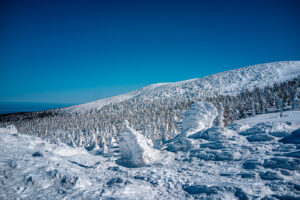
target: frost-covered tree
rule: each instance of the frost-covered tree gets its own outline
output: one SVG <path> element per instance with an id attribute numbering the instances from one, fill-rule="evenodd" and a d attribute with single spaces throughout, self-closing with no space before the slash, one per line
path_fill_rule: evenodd
<path id="1" fill-rule="evenodd" d="M 191 105 L 195 102 L 202 101 L 207 101 L 214 105 L 218 109 L 219 115 L 217 124 L 222 124 L 226 125 L 235 120 L 259 114 L 271 112 L 277 112 L 285 110 L 299 109 L 299 98 L 300 78 L 298 77 L 292 80 L 267 86 L 262 88 L 243 89 L 240 93 L 232 95 L 224 95 L 208 90 L 206 92 L 200 91 L 193 86 L 187 85 L 177 90 L 178 95 L 163 96 L 162 94 L 157 94 L 152 99 L 145 96 L 140 96 L 115 103 L 105 105 L 98 109 L 91 109 L 85 112 L 79 112 L 67 113 L 59 109 L 47 111 L 30 113 L 26 113 L 15 115 L 11 118 L 1 115 L 0 126 L 14 124 L 20 132 L 27 134 L 32 134 L 46 139 L 56 143 L 63 142 L 72 146 L 87 147 L 92 147 L 97 145 L 102 148 L 102 137 L 109 146 L 113 137 L 116 142 L 120 138 L 120 133 L 124 128 L 123 121 L 127 120 L 132 127 L 153 140 L 167 140 L 174 137 L 182 131 L 182 127 L 181 123 L 185 112 L 190 109 Z M 205 87 L 202 84 L 198 87 Z"/>
<path id="2" fill-rule="evenodd" d="M 292 109 L 294 110 L 298 110 L 299 108 L 299 104 L 298 93 L 297 91 L 294 95 L 293 100 L 293 104 Z"/>

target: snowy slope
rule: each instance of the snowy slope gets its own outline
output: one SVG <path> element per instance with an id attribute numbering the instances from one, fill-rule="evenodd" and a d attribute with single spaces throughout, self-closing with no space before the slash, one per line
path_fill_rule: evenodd
<path id="1" fill-rule="evenodd" d="M 101 152 L 98 148 L 88 152 L 85 148 L 76 148 L 61 144 L 54 144 L 37 137 L 21 134 L 14 126 L 0 127 L 0 199 L 132 199 L 269 199 L 300 199 L 300 156 L 298 140 L 300 131 L 300 111 L 284 111 L 282 118 L 279 113 L 270 113 L 235 121 L 226 127 L 219 127 L 220 123 L 215 123 L 220 113 L 214 106 L 207 102 L 199 102 L 191 106 L 184 114 L 182 124 L 183 132 L 176 137 L 153 146 L 151 141 L 140 132 L 131 127 L 121 131 L 121 138 L 112 137 L 107 150 Z M 60 109 L 61 112 L 85 111 L 92 108 L 97 108 L 110 103 L 128 100 L 138 100 L 143 104 L 145 99 L 159 99 L 197 94 L 212 95 L 216 93 L 225 94 L 234 94 L 239 92 L 244 88 L 252 89 L 291 79 L 300 75 L 300 61 L 262 64 L 229 71 L 205 77 L 201 79 L 194 79 L 180 82 L 155 84 L 126 94 L 81 105 Z M 50 120 L 43 124 L 55 127 L 55 123 Z M 61 120 L 69 116 L 63 114 Z M 68 137 L 65 131 L 62 136 Z M 84 120 L 90 119 L 83 115 Z M 27 131 L 33 130 L 31 126 Z"/>
<path id="2" fill-rule="evenodd" d="M 127 168 L 114 162 L 120 157 L 111 156 L 93 155 L 81 148 L 74 148 L 64 145 L 51 144 L 38 138 L 21 134 L 4 128 L 0 129 L 0 199 L 140 199 L 263 199 L 300 199 L 300 172 L 299 147 L 295 144 L 285 144 L 277 141 L 283 137 L 291 134 L 291 132 L 300 127 L 300 111 L 288 111 L 280 118 L 279 113 L 273 113 L 237 121 L 225 128 L 213 127 L 186 139 L 192 143 L 187 152 L 178 152 L 169 156 L 170 158 L 153 165 L 139 168 Z M 160 151 L 165 152 L 163 147 Z"/>
<path id="3" fill-rule="evenodd" d="M 234 94 L 247 87 L 250 91 L 254 87 L 261 87 L 271 85 L 275 82 L 280 82 L 294 78 L 300 75 L 300 61 L 284 61 L 280 62 L 277 62 L 255 65 L 233 70 L 228 71 L 208 76 L 201 78 L 171 83 L 160 83 L 147 86 L 138 90 L 121 95 L 92 102 L 85 104 L 73 106 L 62 109 L 62 111 L 84 111 L 93 108 L 99 108 L 106 104 L 120 102 L 128 99 L 139 98 L 144 98 L 151 99 L 168 97 L 173 96 L 183 96 L 187 94 L 196 94 L 201 93 L 208 96 L 215 93 L 224 94 Z"/>

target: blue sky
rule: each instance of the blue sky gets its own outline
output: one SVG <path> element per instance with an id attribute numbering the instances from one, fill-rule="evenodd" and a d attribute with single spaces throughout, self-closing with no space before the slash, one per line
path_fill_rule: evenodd
<path id="1" fill-rule="evenodd" d="M 0 102 L 41 102 L 64 103 L 82 103 L 127 92 L 153 83 L 177 81 L 200 77 L 248 65 L 285 60 L 300 60 L 300 1 L 283 0 L 261 1 L 224 1 L 220 0 L 194 1 L 184 0 L 180 1 L 146 0 L 141 1 L 109 0 L 98 1 L 36 0 L 17 1 L 13 0 L 1 1 L 0 10 Z"/>

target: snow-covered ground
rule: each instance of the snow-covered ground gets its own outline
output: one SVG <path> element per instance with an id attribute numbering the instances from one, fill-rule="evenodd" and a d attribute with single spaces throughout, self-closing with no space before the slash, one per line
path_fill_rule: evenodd
<path id="1" fill-rule="evenodd" d="M 294 131 L 300 127 L 300 111 L 284 112 L 282 118 L 276 113 L 267 114 L 237 121 L 226 127 L 213 127 L 191 134 L 187 138 L 180 137 L 164 144 L 161 149 L 155 150 L 167 158 L 142 167 L 130 168 L 117 164 L 120 157 L 117 148 L 108 150 L 118 154 L 95 155 L 81 148 L 74 148 L 61 144 L 52 144 L 39 138 L 18 133 L 12 127 L 0 129 L 0 199 L 137 199 L 272 199 L 300 199 L 300 158 L 299 144 L 285 143 L 278 141 L 284 137 L 288 137 L 293 132 L 293 137 L 299 139 L 299 132 Z M 141 144 L 143 151 L 151 151 L 151 145 L 145 149 Z M 167 148 L 172 145 L 178 146 L 182 148 Z M 166 149 L 172 151 L 167 153 Z"/>
<path id="2" fill-rule="evenodd" d="M 84 104 L 67 107 L 67 108 L 59 109 L 64 112 L 85 111 L 94 108 L 100 108 L 105 105 L 112 103 L 116 103 L 135 98 L 142 99 L 168 98 L 173 96 L 184 96 L 188 93 L 199 94 L 204 94 L 209 96 L 216 93 L 221 94 L 228 94 L 230 95 L 238 93 L 243 89 L 247 89 L 251 90 L 255 87 L 262 87 L 270 85 L 271 86 L 276 82 L 280 83 L 281 82 L 292 79 L 300 75 L 300 61 L 283 61 L 281 62 L 276 62 L 254 65 L 210 75 L 205 77 L 176 82 L 153 84 L 137 90 L 121 95 L 103 99 Z"/>

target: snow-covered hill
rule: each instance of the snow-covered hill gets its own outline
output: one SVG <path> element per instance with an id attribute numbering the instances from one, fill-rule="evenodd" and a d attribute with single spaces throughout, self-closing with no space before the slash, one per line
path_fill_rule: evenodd
<path id="1" fill-rule="evenodd" d="M 300 82 L 300 61 L 262 64 L 224 72 L 199 79 L 194 79 L 180 82 L 155 84 L 126 94 L 85 104 L 50 111 L 2 116 L 0 126 L 0 199 L 172 199 L 237 199 L 241 200 L 256 199 L 300 199 L 300 162 L 299 158 L 300 126 L 299 96 Z"/>
<path id="2" fill-rule="evenodd" d="M 62 111 L 74 112 L 75 111 L 85 111 L 94 108 L 99 108 L 110 103 L 114 103 L 121 102 L 125 100 L 137 98 L 138 99 L 148 99 L 165 98 L 175 96 L 184 96 L 188 93 L 193 93 L 195 94 L 200 93 L 206 96 L 210 96 L 215 93 L 220 94 L 235 94 L 246 88 L 250 90 L 255 87 L 262 87 L 272 85 L 276 82 L 280 83 L 281 82 L 292 79 L 300 75 L 300 61 L 284 61 L 280 62 L 276 62 L 249 66 L 233 70 L 227 71 L 212 75 L 206 77 L 171 83 L 160 83 L 147 86 L 138 90 L 121 95 L 92 102 L 62 109 Z"/>
<path id="3" fill-rule="evenodd" d="M 144 167 L 127 168 L 115 161 L 120 158 L 121 154 L 94 155 L 82 148 L 75 148 L 62 144 L 52 144 L 37 137 L 25 135 L 16 132 L 12 126 L 0 129 L 0 199 L 108 199 L 195 199 L 223 199 L 227 200 L 268 199 L 300 199 L 300 162 L 299 157 L 300 111 L 288 111 L 280 117 L 280 113 L 273 113 L 236 121 L 227 127 L 213 127 L 173 142 L 164 144 L 158 151 L 166 157 L 153 164 Z M 174 153 L 166 152 L 166 147 L 176 144 L 186 148 L 177 149 Z M 136 139 L 142 151 L 151 151 L 150 147 L 144 148 L 143 140 Z M 137 145 L 129 141 L 128 145 Z M 289 140 L 294 137 L 299 140 Z"/>
<path id="4" fill-rule="evenodd" d="M 113 140 L 118 140 L 120 133 L 125 128 L 123 122 L 128 121 L 130 126 L 139 131 L 154 142 L 168 140 L 175 137 L 185 131 L 188 136 L 191 130 L 200 130 L 215 125 L 226 125 L 235 120 L 266 113 L 299 109 L 300 87 L 300 61 L 290 61 L 288 62 L 281 62 L 262 64 L 224 72 L 199 79 L 194 79 L 181 82 L 171 83 L 155 84 L 130 93 L 81 105 L 74 106 L 66 108 L 34 113 L 15 114 L 6 116 L 0 118 L 0 126 L 14 124 L 20 132 L 50 138 L 54 141 L 61 141 L 72 146 L 83 146 L 87 148 L 102 148 L 104 140 L 109 143 Z M 189 117 L 195 118 L 194 122 L 190 121 Z M 201 123 L 197 122 L 202 119 Z"/>

